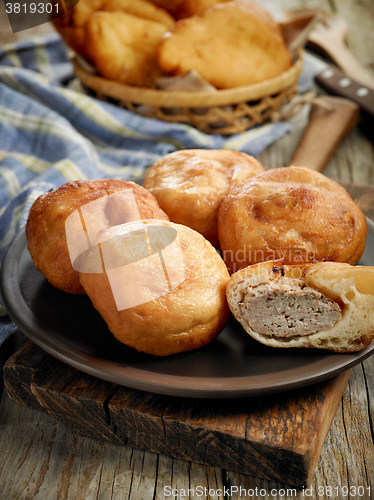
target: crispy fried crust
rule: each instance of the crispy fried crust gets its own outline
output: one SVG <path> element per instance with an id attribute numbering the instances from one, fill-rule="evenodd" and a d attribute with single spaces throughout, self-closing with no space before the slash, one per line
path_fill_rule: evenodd
<path id="1" fill-rule="evenodd" d="M 109 281 L 109 269 L 114 266 L 106 265 L 106 273 L 80 273 L 80 280 L 86 292 L 116 338 L 121 342 L 139 351 L 158 356 L 165 356 L 202 347 L 214 339 L 225 325 L 229 313 L 225 295 L 226 284 L 229 278 L 226 266 L 211 244 L 198 233 L 187 227 L 163 221 L 146 221 L 145 225 L 149 232 L 150 226 L 176 230 L 182 254 L 181 259 L 176 246 L 168 253 L 171 246 L 160 246 L 170 283 L 174 286 L 166 286 L 166 293 L 159 295 L 164 275 L 160 270 L 161 262 L 155 254 L 139 261 L 139 246 L 136 239 L 139 235 L 139 223 L 132 223 L 114 227 L 103 233 L 96 242 L 103 248 L 104 243 L 110 242 L 106 255 L 110 255 L 110 260 L 117 263 L 114 280 L 124 273 L 116 283 Z M 145 293 L 151 295 L 156 294 L 156 298 L 125 308 L 121 308 L 121 299 L 142 297 Z M 135 267 L 128 264 L 120 268 L 118 264 L 124 254 L 129 256 Z M 177 271 L 182 272 L 184 276 L 178 281 Z M 151 246 L 155 242 L 149 237 Z M 88 253 L 87 261 L 93 256 Z"/>
<path id="2" fill-rule="evenodd" d="M 143 186 L 155 195 L 161 208 L 166 212 L 172 222 L 183 224 L 199 232 L 215 246 L 218 246 L 217 218 L 220 204 L 229 191 L 241 181 L 263 172 L 264 168 L 255 158 L 247 154 L 226 150 L 180 150 L 166 156 L 154 164 L 146 174 Z"/>
<path id="3" fill-rule="evenodd" d="M 87 61 L 91 63 L 90 57 L 86 49 L 84 29 L 81 27 L 76 27 L 69 24 L 67 20 L 69 13 L 57 18 L 53 20 L 53 24 L 56 30 L 62 37 L 67 45 L 76 53 L 83 57 Z"/>
<path id="4" fill-rule="evenodd" d="M 93 13 L 98 11 L 123 12 L 143 18 L 163 23 L 167 26 L 172 26 L 175 22 L 173 18 L 165 9 L 161 8 L 146 0 L 79 0 L 78 4 L 71 11 L 72 24 L 78 27 L 82 27 Z"/>
<path id="5" fill-rule="evenodd" d="M 174 26 L 175 19 L 164 9 L 157 6 L 152 3 L 145 0 L 106 0 L 101 10 L 109 12 L 124 12 L 141 18 L 161 23 L 168 27 Z"/>
<path id="6" fill-rule="evenodd" d="M 54 26 L 64 39 L 67 44 L 77 53 L 91 63 L 94 63 L 87 46 L 85 25 L 89 18 L 96 12 L 120 12 L 135 16 L 140 20 L 147 20 L 157 22 L 165 26 L 165 29 L 172 27 L 175 21 L 171 15 L 166 10 L 161 8 L 146 0 L 107 0 L 79 0 L 78 4 L 64 15 L 53 20 Z M 133 17 L 129 17 L 126 21 L 131 22 Z M 108 65 L 111 58 L 114 54 L 109 58 Z M 115 43 L 112 49 L 115 50 Z M 97 40 L 98 45 L 101 40 Z"/>
<path id="7" fill-rule="evenodd" d="M 90 14 L 101 8 L 105 1 L 106 0 L 79 0 L 76 6 L 68 11 L 67 13 L 52 20 L 54 26 L 69 47 L 89 62 L 92 62 L 86 48 L 84 28 L 84 25 Z"/>
<path id="8" fill-rule="evenodd" d="M 226 292 L 229 306 L 236 319 L 240 322 L 247 333 L 260 342 L 268 346 L 289 348 L 294 347 L 310 347 L 322 349 L 327 349 L 339 352 L 351 352 L 358 351 L 369 345 L 374 336 L 374 267 L 354 266 L 344 263 L 327 262 L 292 266 L 284 265 L 279 261 L 267 261 L 241 270 L 231 276 Z M 304 335 L 297 334 L 275 335 L 260 333 L 260 328 L 257 320 L 255 329 L 250 310 L 243 307 L 247 296 L 254 293 L 261 287 L 261 291 L 268 289 L 268 298 L 274 302 L 274 285 L 278 285 L 278 289 L 283 284 L 286 289 L 298 288 L 307 294 L 309 289 L 322 295 L 323 300 L 333 302 L 341 311 L 340 318 L 327 328 Z M 305 321 L 308 321 L 308 311 L 305 311 Z M 323 314 L 323 307 L 317 313 Z M 289 297 L 296 297 L 293 292 Z M 293 308 L 297 302 L 297 295 Z M 293 312 L 287 311 L 292 316 Z"/>
<path id="9" fill-rule="evenodd" d="M 357 262 L 364 250 L 367 230 L 365 216 L 351 198 L 344 188 L 334 181 L 315 171 L 300 167 L 288 167 L 270 170 L 251 179 L 244 181 L 231 191 L 221 205 L 219 212 L 218 223 L 220 246 L 226 263 L 231 273 L 252 264 L 268 260 L 282 259 L 284 264 L 299 264 L 307 262 L 334 261 L 352 264 Z"/>
<path id="10" fill-rule="evenodd" d="M 223 3 L 229 0 L 153 0 L 153 3 L 165 9 L 172 15 L 174 19 L 180 19 L 192 16 L 198 14 L 207 8 L 220 3 Z"/>
<path id="11" fill-rule="evenodd" d="M 77 4 L 71 11 L 71 24 L 76 27 L 83 27 L 85 23 L 91 14 L 96 11 L 102 10 L 103 7 L 107 0 L 80 0 Z"/>
<path id="12" fill-rule="evenodd" d="M 130 15 L 123 12 L 96 12 L 90 16 L 85 25 L 85 31 L 86 49 L 98 72 L 106 78 L 137 86 L 153 86 L 155 79 L 163 73 L 158 66 L 156 55 L 159 43 L 167 28 L 164 24 Z"/>
<path id="13" fill-rule="evenodd" d="M 121 224 L 139 215 L 143 219 L 168 219 L 167 215 L 159 208 L 157 201 L 153 195 L 140 186 L 132 182 L 115 180 L 97 180 L 93 181 L 75 181 L 67 183 L 55 190 L 39 197 L 34 203 L 30 211 L 26 227 L 26 232 L 28 247 L 36 268 L 42 273 L 53 286 L 69 293 L 85 293 L 80 283 L 78 273 L 72 266 L 66 237 L 65 224 L 68 217 L 78 209 L 100 198 L 105 197 L 105 205 L 85 220 L 86 230 L 89 224 L 91 240 L 101 231 L 117 224 Z M 139 211 L 131 216 L 128 210 L 123 210 L 123 200 L 117 197 L 118 207 L 107 195 L 123 192 L 128 192 L 130 189 L 133 194 Z M 81 226 L 76 228 L 78 238 Z"/>
<path id="14" fill-rule="evenodd" d="M 193 69 L 215 87 L 221 89 L 250 85 L 276 77 L 291 67 L 291 58 L 278 26 L 267 11 L 257 3 L 249 1 L 238 1 L 219 4 L 207 9 L 195 16 L 178 21 L 168 34 L 163 39 L 158 50 L 158 59 L 161 69 L 170 75 L 182 74 Z"/>

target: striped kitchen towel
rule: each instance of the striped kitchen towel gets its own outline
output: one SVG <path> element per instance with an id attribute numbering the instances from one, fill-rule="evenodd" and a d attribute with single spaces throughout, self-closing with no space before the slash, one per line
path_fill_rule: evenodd
<path id="1" fill-rule="evenodd" d="M 34 37 L 0 48 L 0 261 L 13 237 L 25 224 L 30 207 L 39 195 L 68 181 L 79 179 L 111 178 L 140 180 L 146 167 L 161 157 L 177 149 L 192 148 L 226 148 L 246 152 L 255 156 L 276 140 L 292 130 L 291 125 L 286 122 L 268 124 L 228 137 L 204 134 L 187 125 L 171 124 L 141 116 L 88 96 L 76 90 L 70 84 L 74 78 L 72 65 L 69 59 L 66 47 L 59 35 L 53 34 L 42 37 Z M 0 298 L 0 344 L 15 328 L 8 317 Z M 301 80 L 304 89 L 311 85 L 310 77 L 304 75 Z"/>

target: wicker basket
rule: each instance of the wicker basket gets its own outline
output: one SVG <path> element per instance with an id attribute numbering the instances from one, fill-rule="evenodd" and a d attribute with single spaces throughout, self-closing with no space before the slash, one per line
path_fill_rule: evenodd
<path id="1" fill-rule="evenodd" d="M 86 90 L 91 94 L 103 100 L 109 101 L 134 112 L 150 117 L 176 123 L 187 123 L 206 133 L 231 134 L 241 132 L 255 125 L 261 124 L 267 120 L 284 105 L 297 95 L 297 84 L 302 68 L 302 57 L 301 52 L 292 67 L 277 77 L 254 85 L 210 92 L 190 92 L 168 91 L 137 87 L 109 80 L 87 70 L 82 66 L 77 58 L 73 56 L 73 63 L 76 75 Z"/>

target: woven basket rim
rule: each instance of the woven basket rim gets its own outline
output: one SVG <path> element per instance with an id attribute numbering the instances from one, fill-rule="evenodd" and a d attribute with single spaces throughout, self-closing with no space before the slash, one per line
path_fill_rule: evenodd
<path id="1" fill-rule="evenodd" d="M 276 77 L 257 84 L 229 89 L 223 89 L 212 92 L 200 91 L 188 92 L 159 90 L 150 88 L 138 87 L 106 79 L 101 76 L 89 72 L 84 69 L 74 54 L 72 58 L 75 73 L 82 84 L 98 93 L 118 100 L 129 101 L 135 104 L 151 105 L 152 106 L 189 108 L 221 106 L 259 100 L 264 97 L 280 92 L 297 81 L 301 72 L 303 64 L 302 51 L 300 51 L 296 60 L 291 67 L 280 75 Z"/>

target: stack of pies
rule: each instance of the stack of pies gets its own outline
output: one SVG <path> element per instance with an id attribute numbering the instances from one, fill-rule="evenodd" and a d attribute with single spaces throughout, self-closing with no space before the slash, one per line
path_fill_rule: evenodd
<path id="1" fill-rule="evenodd" d="M 66 14 L 54 20 L 54 25 L 70 47 L 96 68 L 97 72 L 105 78 L 135 86 L 155 87 L 159 76 L 183 75 L 193 70 L 207 83 L 218 89 L 225 89 L 251 85 L 274 78 L 291 67 L 292 61 L 279 27 L 267 10 L 253 0 L 224 1 L 220 0 L 174 1 L 152 0 L 80 0 L 76 6 Z"/>
<path id="2" fill-rule="evenodd" d="M 280 168 L 266 171 L 256 159 L 246 154 L 220 150 L 185 150 L 169 154 L 148 168 L 143 187 L 127 181 L 104 180 L 72 182 L 38 198 L 31 209 L 26 230 L 29 251 L 37 269 L 41 271 L 52 285 L 70 293 L 86 293 L 107 324 L 109 329 L 119 341 L 140 351 L 157 356 L 165 356 L 202 347 L 212 341 L 222 330 L 231 311 L 247 333 L 260 342 L 273 347 L 310 347 L 343 352 L 359 351 L 368 345 L 374 336 L 374 268 L 355 265 L 363 253 L 367 230 L 365 216 L 343 188 L 320 173 L 301 167 Z"/>

